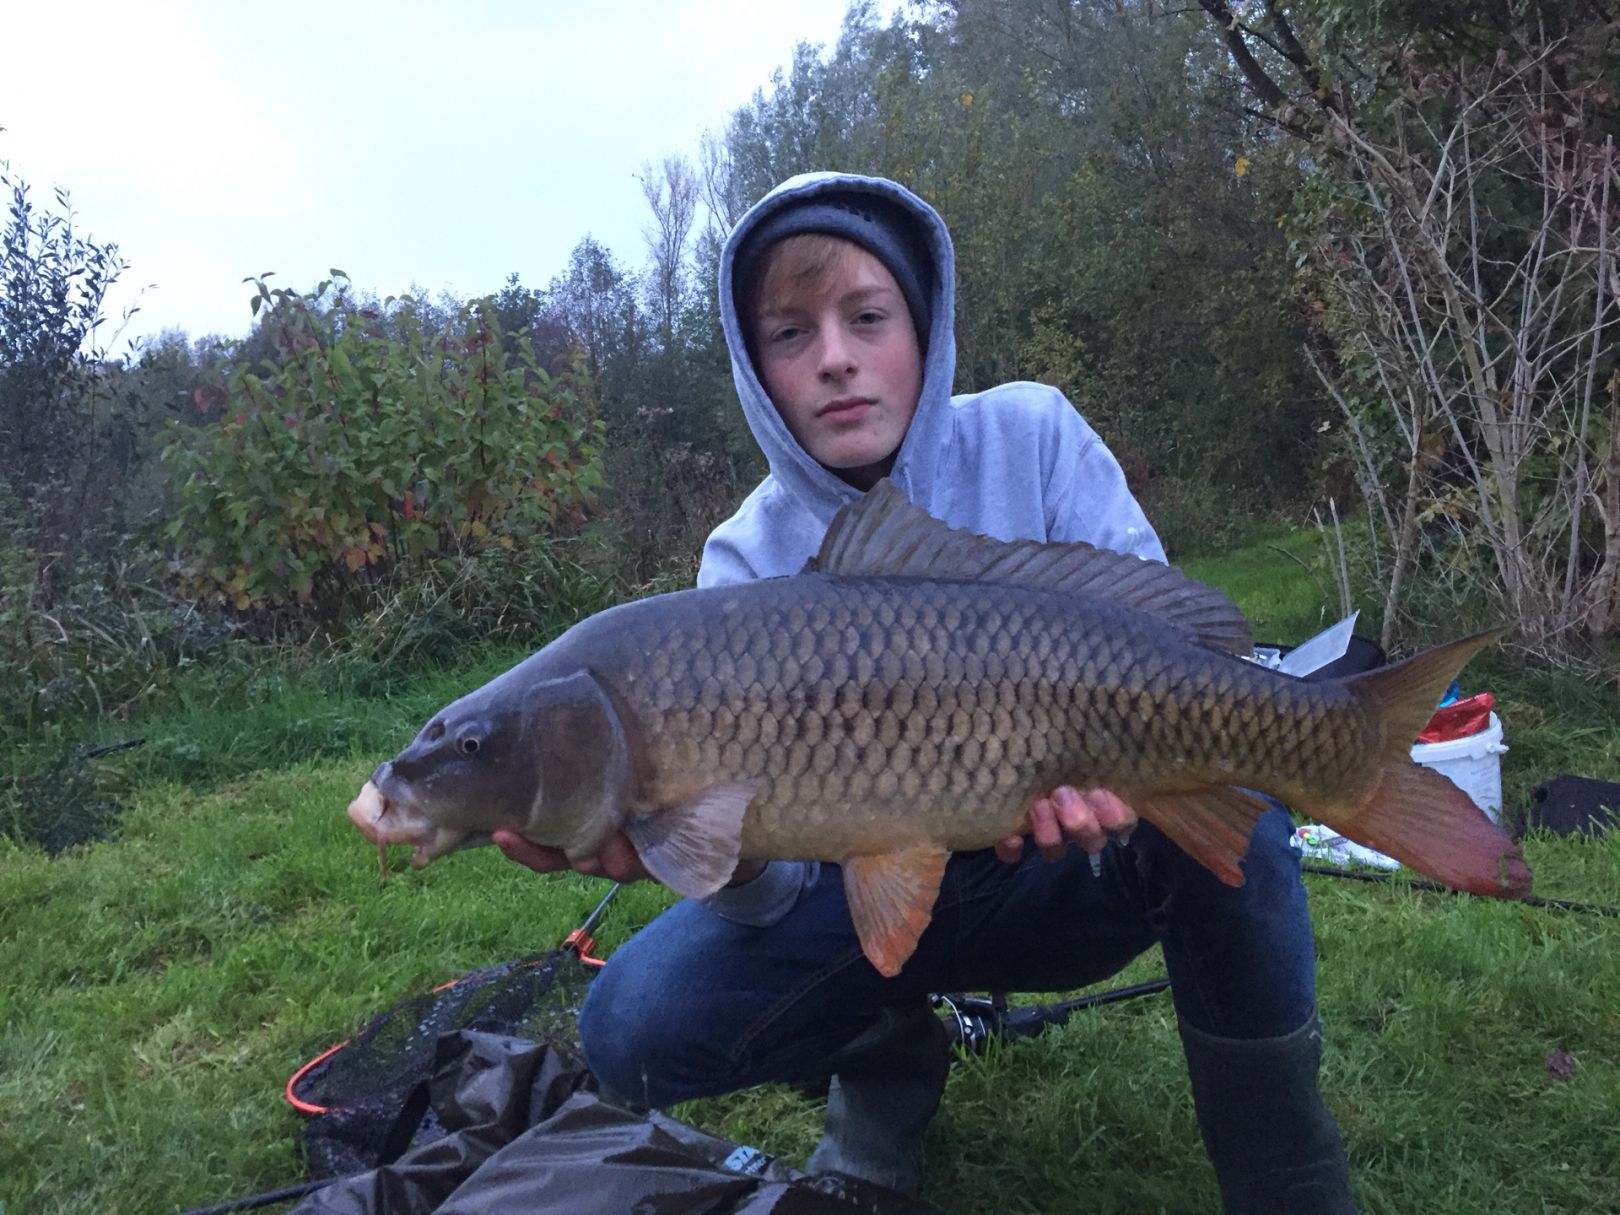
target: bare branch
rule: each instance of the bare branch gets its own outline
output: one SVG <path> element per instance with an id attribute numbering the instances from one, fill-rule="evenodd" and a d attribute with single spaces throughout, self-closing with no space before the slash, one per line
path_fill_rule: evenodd
<path id="1" fill-rule="evenodd" d="M 1560 44 L 1548 41 L 1519 64 L 1460 62 L 1450 72 L 1434 72 L 1382 113 L 1378 130 L 1342 112 L 1329 112 L 1325 128 L 1338 154 L 1323 169 L 1344 191 L 1321 235 L 1326 289 L 1338 300 L 1328 317 L 1347 368 L 1378 388 L 1375 402 L 1353 401 L 1313 355 L 1310 362 L 1346 416 L 1363 482 L 1384 526 L 1375 532 L 1389 557 L 1385 586 L 1386 628 L 1402 610 L 1403 586 L 1421 555 L 1434 579 L 1450 579 L 1475 599 L 1497 599 L 1516 624 L 1520 643 L 1541 653 L 1567 653 L 1577 630 L 1607 635 L 1620 620 L 1620 425 L 1598 425 L 1600 392 L 1620 402 L 1620 372 L 1599 388 L 1620 324 L 1614 232 L 1619 178 L 1612 138 L 1600 146 L 1583 137 L 1582 96 L 1569 90 L 1553 66 Z"/>

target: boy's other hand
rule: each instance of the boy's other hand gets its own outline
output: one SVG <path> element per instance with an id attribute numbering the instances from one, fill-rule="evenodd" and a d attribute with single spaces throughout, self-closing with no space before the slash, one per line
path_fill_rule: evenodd
<path id="1" fill-rule="evenodd" d="M 1102 852 L 1110 837 L 1127 836 L 1138 822 L 1138 816 L 1119 796 L 1106 789 L 1079 790 L 1067 785 L 1033 801 L 1027 816 L 1030 836 L 1048 859 L 1056 859 L 1062 853 L 1065 834 L 1071 837 L 1086 851 L 1094 856 Z M 995 845 L 996 855 L 1005 862 L 1015 863 L 1022 854 L 1024 836 L 1015 834 L 1005 837 Z"/>
<path id="2" fill-rule="evenodd" d="M 533 843 L 510 829 L 502 828 L 492 833 L 493 844 L 509 859 L 538 873 L 546 873 L 571 869 L 589 876 L 604 877 L 623 883 L 649 879 L 650 875 L 627 837 L 621 832 L 614 832 L 606 838 L 596 854 L 575 862 L 570 860 L 562 849 Z"/>

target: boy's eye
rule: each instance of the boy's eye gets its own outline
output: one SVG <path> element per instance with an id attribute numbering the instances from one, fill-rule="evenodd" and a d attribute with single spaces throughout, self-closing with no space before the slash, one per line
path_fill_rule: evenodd
<path id="1" fill-rule="evenodd" d="M 804 333 L 803 329 L 797 326 L 781 326 L 771 332 L 769 340 L 773 343 L 781 343 L 791 341 L 799 337 Z"/>
<path id="2" fill-rule="evenodd" d="M 858 313 L 855 318 L 856 324 L 869 325 L 880 323 L 886 318 L 886 314 L 876 309 L 865 309 Z"/>

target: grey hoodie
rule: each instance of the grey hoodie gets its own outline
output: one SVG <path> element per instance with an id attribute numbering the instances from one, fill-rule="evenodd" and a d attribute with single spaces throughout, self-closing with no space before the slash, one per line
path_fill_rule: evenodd
<path id="1" fill-rule="evenodd" d="M 954 255 L 949 233 L 938 214 L 914 194 L 892 181 L 844 174 L 813 174 L 792 178 L 768 194 L 738 221 L 723 250 L 719 281 L 720 305 L 737 391 L 750 429 L 769 461 L 770 473 L 706 543 L 697 585 L 712 586 L 797 572 L 816 550 L 836 509 L 861 495 L 814 460 L 792 437 L 767 394 L 749 358 L 733 289 L 734 258 L 747 233 L 770 213 L 788 203 L 829 191 L 868 191 L 894 201 L 916 217 L 934 261 L 932 318 L 919 405 L 890 476 L 912 501 L 949 524 L 1002 539 L 1079 540 L 1163 562 L 1164 552 L 1109 450 L 1061 393 L 1047 386 L 1020 382 L 954 398 Z"/>
<path id="2" fill-rule="evenodd" d="M 1018 381 L 975 394 L 951 396 L 955 365 L 953 246 L 946 225 L 929 205 L 892 180 L 823 172 L 789 179 L 763 198 L 738 221 L 723 250 L 719 281 L 720 307 L 738 395 L 751 430 L 769 462 L 770 472 L 733 515 L 708 537 L 697 581 L 701 588 L 796 573 L 817 550 L 835 511 L 861 494 L 813 459 L 791 436 L 752 366 L 733 288 L 734 258 L 748 232 L 778 207 L 828 191 L 868 191 L 892 200 L 914 215 L 934 260 L 932 316 L 919 404 L 890 476 L 912 501 L 952 526 L 1003 539 L 1077 540 L 1163 562 L 1163 548 L 1132 494 L 1112 453 L 1060 392 L 1048 386 Z M 774 862 L 754 882 L 721 891 L 706 904 L 730 920 L 763 927 L 783 917 L 818 871 L 814 863 Z"/>

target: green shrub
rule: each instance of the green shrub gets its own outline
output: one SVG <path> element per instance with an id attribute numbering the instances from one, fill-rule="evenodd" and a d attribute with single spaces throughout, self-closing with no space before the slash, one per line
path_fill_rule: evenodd
<path id="1" fill-rule="evenodd" d="M 182 504 L 166 528 L 185 592 L 247 610 L 293 603 L 310 606 L 324 620 L 348 617 L 380 587 L 426 576 L 440 559 L 544 550 L 560 523 L 578 522 L 601 481 L 588 377 L 577 367 L 553 378 L 521 346 L 509 353 L 489 301 L 469 303 L 441 330 L 424 324 L 410 301 L 395 301 L 391 310 L 352 307 L 341 285 L 329 280 L 307 295 L 259 286 L 255 303 L 278 351 L 279 363 L 256 370 L 238 368 L 229 379 L 220 422 L 170 444 L 164 457 L 181 487 Z"/>
<path id="2" fill-rule="evenodd" d="M 15 498 L 0 485 L 0 686 L 7 690 L 0 702 L 0 743 L 74 717 L 121 716 L 140 707 L 168 686 L 174 671 L 214 645 L 232 630 L 228 620 L 207 618 L 189 605 L 172 599 L 155 587 L 156 570 L 137 544 L 125 537 L 127 555 L 100 557 L 54 553 L 38 542 Z"/>
<path id="3" fill-rule="evenodd" d="M 1169 474 L 1152 477 L 1138 492 L 1139 501 L 1174 563 L 1188 558 L 1224 554 L 1244 544 L 1255 526 L 1256 512 L 1252 499 L 1235 486 L 1218 486 L 1206 479 L 1181 477 Z"/>

